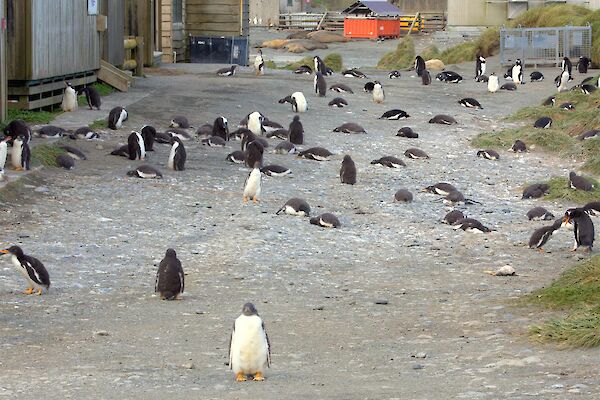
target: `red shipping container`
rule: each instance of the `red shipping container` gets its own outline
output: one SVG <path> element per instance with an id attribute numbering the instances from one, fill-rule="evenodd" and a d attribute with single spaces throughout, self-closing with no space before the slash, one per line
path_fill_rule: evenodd
<path id="1" fill-rule="evenodd" d="M 346 17 L 344 20 L 344 36 L 348 38 L 362 38 L 375 39 L 385 37 L 400 37 L 400 24 L 397 18 L 392 19 L 386 18 L 352 18 Z"/>

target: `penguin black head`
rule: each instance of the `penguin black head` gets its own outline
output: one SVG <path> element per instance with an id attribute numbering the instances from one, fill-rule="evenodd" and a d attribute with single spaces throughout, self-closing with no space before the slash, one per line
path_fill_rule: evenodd
<path id="1" fill-rule="evenodd" d="M 1 250 L 0 251 L 1 254 L 11 254 L 17 257 L 18 258 L 22 258 L 24 255 L 24 253 L 22 249 L 18 246 L 12 246 L 7 249 Z"/>
<path id="2" fill-rule="evenodd" d="M 170 248 L 166 250 L 165 257 L 168 258 L 175 258 L 177 257 L 176 252 L 174 249 Z"/>
<path id="3" fill-rule="evenodd" d="M 573 220 L 577 218 L 582 217 L 585 212 L 581 209 L 577 208 L 573 208 L 567 210 L 563 219 L 563 223 L 564 222 L 570 223 Z"/>
<path id="4" fill-rule="evenodd" d="M 300 119 L 301 118 L 297 115 L 293 117 L 293 121 L 296 122 L 298 122 Z"/>
<path id="5" fill-rule="evenodd" d="M 243 306 L 242 313 L 243 315 L 248 316 L 258 315 L 258 313 L 255 307 L 252 303 L 247 303 Z"/>

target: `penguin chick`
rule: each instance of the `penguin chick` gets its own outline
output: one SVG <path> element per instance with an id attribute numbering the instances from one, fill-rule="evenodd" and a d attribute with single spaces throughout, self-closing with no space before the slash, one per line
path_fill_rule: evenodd
<path id="1" fill-rule="evenodd" d="M 341 183 L 346 184 L 354 185 L 356 182 L 356 178 L 357 172 L 355 164 L 351 157 L 349 155 L 345 155 L 343 159 L 340 171 L 340 177 Z"/>
<path id="2" fill-rule="evenodd" d="M 159 265 L 156 277 L 155 286 L 155 292 L 160 294 L 161 300 L 176 300 L 178 296 L 184 292 L 184 272 L 180 261 L 177 257 L 175 250 L 169 247 Z"/>

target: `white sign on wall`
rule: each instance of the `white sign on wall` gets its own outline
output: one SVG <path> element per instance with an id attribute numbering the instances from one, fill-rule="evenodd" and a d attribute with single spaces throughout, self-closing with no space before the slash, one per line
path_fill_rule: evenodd
<path id="1" fill-rule="evenodd" d="M 88 15 L 97 15 L 98 13 L 98 0 L 88 0 Z"/>

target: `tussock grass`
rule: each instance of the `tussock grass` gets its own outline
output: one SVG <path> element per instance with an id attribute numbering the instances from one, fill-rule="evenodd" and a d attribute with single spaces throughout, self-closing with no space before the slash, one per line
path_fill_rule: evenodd
<path id="1" fill-rule="evenodd" d="M 395 51 L 386 53 L 379 61 L 376 68 L 389 70 L 400 69 L 405 69 L 413 65 L 415 56 L 414 40 L 409 36 L 408 36 L 401 39 Z"/>
<path id="2" fill-rule="evenodd" d="M 324 61 L 325 65 L 326 65 L 336 72 L 341 72 L 343 68 L 343 60 L 341 55 L 337 53 L 331 53 L 326 56 L 323 61 Z"/>
<path id="3" fill-rule="evenodd" d="M 569 187 L 569 182 L 568 177 L 553 177 L 547 182 L 550 187 L 549 193 L 543 198 L 547 200 L 553 200 L 557 199 L 568 200 L 576 203 L 582 205 L 592 201 L 600 201 L 600 189 L 598 186 L 598 181 L 589 177 L 585 177 L 593 182 L 595 187 L 592 191 L 585 191 L 573 189 Z"/>
<path id="4" fill-rule="evenodd" d="M 294 70 L 298 68 L 303 65 L 307 65 L 313 68 L 313 58 L 309 56 L 307 56 L 293 63 L 287 64 L 287 65 L 283 67 L 283 69 L 292 70 Z"/>
<path id="5" fill-rule="evenodd" d="M 32 148 L 31 157 L 33 164 L 40 164 L 46 166 L 58 167 L 56 159 L 58 155 L 66 154 L 65 150 L 53 145 L 39 144 Z"/>
<path id="6" fill-rule="evenodd" d="M 96 120 L 90 124 L 89 125 L 90 128 L 94 130 L 99 129 L 103 129 L 108 128 L 108 120 L 106 119 L 99 119 L 97 120 Z"/>
<path id="7" fill-rule="evenodd" d="M 426 61 L 433 59 L 439 59 L 440 55 L 440 50 L 434 45 L 430 45 L 423 49 L 424 50 L 420 52 L 421 57 Z"/>
<path id="8" fill-rule="evenodd" d="M 266 69 L 276 69 L 278 68 L 276 63 L 274 61 L 270 60 L 266 60 L 264 61 Z"/>

